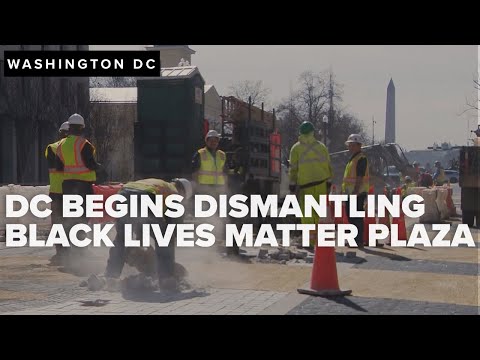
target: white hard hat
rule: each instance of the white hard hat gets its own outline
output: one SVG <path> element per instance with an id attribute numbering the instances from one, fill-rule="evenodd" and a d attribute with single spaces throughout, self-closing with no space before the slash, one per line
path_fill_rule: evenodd
<path id="1" fill-rule="evenodd" d="M 205 138 L 206 141 L 208 138 L 217 137 L 215 138 L 220 138 L 220 134 L 215 130 L 210 130 L 207 134 Z"/>
<path id="2" fill-rule="evenodd" d="M 59 129 L 59 132 L 64 131 L 68 131 L 69 129 L 69 123 L 68 121 L 63 123 L 62 123 Z"/>
<path id="3" fill-rule="evenodd" d="M 84 127 L 85 127 L 85 123 L 84 118 L 80 115 L 76 113 L 72 115 L 71 115 L 69 119 L 68 118 L 68 123 L 71 125 L 80 125 Z"/>
<path id="4" fill-rule="evenodd" d="M 189 180 L 182 178 L 175 178 L 177 179 L 173 179 L 173 181 L 176 185 L 176 186 L 180 185 L 182 187 L 185 194 L 184 196 L 186 199 L 190 199 L 193 195 L 193 188 L 192 184 Z"/>
<path id="5" fill-rule="evenodd" d="M 362 135 L 357 134 L 353 134 L 349 136 L 345 144 L 348 145 L 350 143 L 356 143 L 363 144 L 363 140 L 361 136 Z"/>

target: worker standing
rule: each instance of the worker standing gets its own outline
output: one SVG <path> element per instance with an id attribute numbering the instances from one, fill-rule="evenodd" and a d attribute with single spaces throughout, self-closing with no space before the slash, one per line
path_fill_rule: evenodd
<path id="1" fill-rule="evenodd" d="M 81 223 L 87 223 L 86 210 L 86 196 L 93 194 L 93 185 L 96 180 L 96 171 L 101 167 L 95 160 L 95 147 L 86 139 L 82 135 L 85 128 L 85 120 L 80 114 L 74 114 L 68 119 L 69 127 L 69 135 L 59 144 L 56 154 L 56 169 L 63 172 L 63 182 L 62 189 L 64 195 L 82 195 L 84 211 L 82 218 L 69 218 L 64 220 L 66 234 L 68 235 L 71 228 L 75 225 Z"/>
<path id="2" fill-rule="evenodd" d="M 419 180 L 421 175 L 420 164 L 416 161 L 413 162 L 414 172 L 414 176 L 412 180 L 413 182 L 418 183 Z"/>
<path id="3" fill-rule="evenodd" d="M 435 170 L 432 178 L 436 186 L 442 186 L 446 181 L 446 177 L 444 169 L 439 161 L 435 161 L 434 166 L 435 166 Z"/>
<path id="4" fill-rule="evenodd" d="M 193 157 L 192 164 L 193 179 L 198 185 L 198 193 L 206 193 L 216 197 L 221 194 L 225 194 L 227 185 L 226 154 L 222 151 L 218 149 L 220 138 L 220 134 L 214 130 L 210 130 L 205 137 L 206 146 L 198 150 Z"/>
<path id="5" fill-rule="evenodd" d="M 351 155 L 350 159 L 346 166 L 342 186 L 342 193 L 344 194 L 357 196 L 357 211 L 363 211 L 369 190 L 369 168 L 367 156 L 362 151 L 362 147 L 363 141 L 360 135 L 356 134 L 351 134 L 345 143 Z M 364 218 L 356 218 L 350 216 L 350 199 L 346 206 L 349 223 L 357 227 L 358 233 L 355 240 L 359 248 L 364 248 L 364 243 L 363 235 L 364 229 Z"/>
<path id="6" fill-rule="evenodd" d="M 194 155 L 192 162 L 192 166 L 193 180 L 197 183 L 195 193 L 209 195 L 215 198 L 217 203 L 221 194 L 227 194 L 227 177 L 228 171 L 226 153 L 218 149 L 220 140 L 220 134 L 214 130 L 209 130 L 205 137 L 205 142 L 206 146 L 198 150 Z M 225 227 L 218 218 L 215 227 L 216 240 L 220 243 L 225 238 L 224 229 Z M 239 251 L 235 245 L 233 248 L 227 248 L 227 255 L 238 255 Z"/>
<path id="7" fill-rule="evenodd" d="M 157 195 L 162 195 L 164 204 L 167 197 L 173 194 L 178 194 L 182 196 L 187 200 L 191 198 L 193 194 L 193 188 L 191 182 L 185 179 L 175 179 L 170 182 L 159 179 L 149 178 L 126 183 L 118 193 L 127 199 L 127 207 L 129 211 L 125 217 L 117 219 L 116 224 L 116 237 L 114 241 L 114 247 L 110 248 L 109 257 L 105 273 L 105 277 L 114 278 L 120 277 L 124 266 L 126 257 L 125 244 L 125 225 L 130 223 L 138 239 L 144 238 L 141 232 L 142 224 L 159 224 L 163 234 L 165 234 L 167 224 L 179 224 L 183 222 L 183 217 L 175 218 L 165 216 L 156 218 L 150 210 L 148 218 L 135 216 L 130 213 L 131 209 L 130 202 L 132 196 L 137 196 L 138 208 L 141 209 L 141 197 L 147 195 L 155 204 L 155 199 Z M 160 288 L 164 290 L 178 290 L 178 282 L 174 275 L 175 261 L 175 243 L 172 239 L 167 247 L 159 247 L 155 241 L 156 267 Z"/>
<path id="8" fill-rule="evenodd" d="M 405 198 L 408 194 L 408 189 L 416 187 L 416 184 L 409 175 L 405 177 L 405 182 L 402 186 L 401 190 L 402 198 Z"/>
<path id="9" fill-rule="evenodd" d="M 69 122 L 63 122 L 59 129 L 59 133 L 60 139 L 57 141 L 48 145 L 45 151 L 45 157 L 48 163 L 49 181 L 49 196 L 52 200 L 51 205 L 51 224 L 62 224 L 62 194 L 63 172 L 57 171 L 55 161 L 57 148 L 64 140 L 68 136 L 69 126 Z M 57 244 L 56 247 L 56 253 L 50 260 L 52 265 L 60 264 L 60 260 L 62 256 L 62 246 Z"/>
<path id="10" fill-rule="evenodd" d="M 303 212 L 305 208 L 305 195 L 312 195 L 316 200 L 321 195 L 326 195 L 330 192 L 331 181 L 333 174 L 329 153 L 325 145 L 316 139 L 314 135 L 315 130 L 314 125 L 310 122 L 303 122 L 299 128 L 299 133 L 298 142 L 291 148 L 289 161 L 290 165 L 289 170 L 289 186 L 291 194 L 297 194 Z M 301 217 L 302 224 L 310 224 L 319 225 L 319 216 L 314 211 L 311 217 Z M 317 242 L 317 230 L 310 232 L 310 246 L 313 247 Z"/>

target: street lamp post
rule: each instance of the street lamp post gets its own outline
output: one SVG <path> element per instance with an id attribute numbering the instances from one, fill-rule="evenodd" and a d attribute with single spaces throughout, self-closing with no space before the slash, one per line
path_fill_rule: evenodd
<path id="1" fill-rule="evenodd" d="M 325 114 L 323 117 L 323 125 L 324 143 L 327 147 L 328 149 L 327 142 L 327 131 L 329 119 L 328 118 Z"/>

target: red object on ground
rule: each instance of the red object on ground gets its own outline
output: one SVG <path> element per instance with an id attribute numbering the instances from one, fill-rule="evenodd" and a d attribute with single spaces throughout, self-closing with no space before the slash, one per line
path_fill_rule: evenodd
<path id="1" fill-rule="evenodd" d="M 370 235 L 369 226 L 372 224 L 376 224 L 376 219 L 375 215 L 372 217 L 368 217 L 367 213 L 367 209 L 365 209 L 366 213 L 365 212 L 364 225 L 364 230 L 363 234 L 364 246 L 369 246 L 369 239 Z M 369 195 L 374 195 L 374 190 L 373 186 L 370 186 L 369 191 Z"/>
<path id="2" fill-rule="evenodd" d="M 112 184 L 108 185 L 93 185 L 93 190 L 95 195 L 103 195 L 103 201 L 105 204 L 105 202 L 108 198 L 109 197 L 116 194 L 122 189 L 123 185 L 124 184 Z M 114 220 L 114 219 L 107 215 L 105 211 L 104 210 L 103 217 L 101 218 L 91 218 L 89 219 L 89 223 L 106 223 Z"/>
<path id="3" fill-rule="evenodd" d="M 407 238 L 407 234 L 405 220 L 404 214 L 402 210 L 402 208 L 400 205 L 400 217 L 392 217 L 391 225 L 397 224 L 398 226 L 398 240 L 408 240 Z M 397 190 L 397 195 L 401 196 L 401 189 L 400 186 Z"/>

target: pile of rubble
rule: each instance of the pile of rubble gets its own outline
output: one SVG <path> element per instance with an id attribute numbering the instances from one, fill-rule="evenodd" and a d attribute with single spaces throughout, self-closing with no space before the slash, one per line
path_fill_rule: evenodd
<path id="1" fill-rule="evenodd" d="M 92 274 L 88 279 L 81 282 L 79 287 L 87 287 L 89 291 L 127 292 L 130 291 L 146 292 L 160 290 L 159 282 L 158 282 L 157 278 L 141 272 L 140 273 L 128 276 L 121 279 L 113 278 L 109 278 L 102 275 L 98 275 Z M 174 276 L 176 283 L 176 289 L 179 291 L 184 291 L 191 288 L 190 284 L 186 281 L 187 273 L 186 269 L 181 264 L 175 263 L 175 272 Z"/>
<path id="2" fill-rule="evenodd" d="M 296 264 L 300 265 L 305 264 L 313 264 L 315 256 L 314 253 L 314 249 L 310 247 L 306 248 L 302 246 L 302 242 L 300 236 L 291 240 L 291 246 L 287 247 L 280 246 L 276 248 L 263 248 L 253 253 L 250 251 L 242 255 L 253 258 L 255 262 L 264 263 L 270 263 L 288 265 L 292 265 Z M 356 251 L 342 251 L 336 250 L 336 256 L 337 262 L 353 263 L 354 264 L 360 263 L 364 261 L 364 259 L 358 256 Z"/>
<path id="3" fill-rule="evenodd" d="M 313 263 L 314 258 L 314 254 L 310 251 L 305 249 L 299 248 L 296 246 L 289 247 L 281 247 L 270 249 L 261 248 L 258 252 L 256 259 L 257 262 L 266 263 L 278 263 L 282 264 L 299 263 Z"/>

